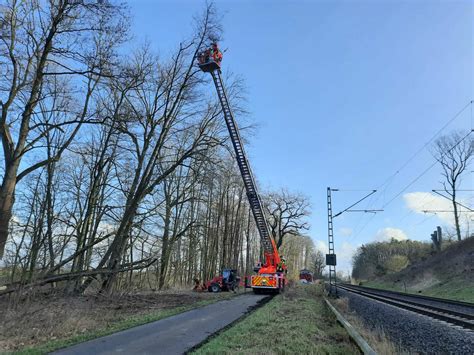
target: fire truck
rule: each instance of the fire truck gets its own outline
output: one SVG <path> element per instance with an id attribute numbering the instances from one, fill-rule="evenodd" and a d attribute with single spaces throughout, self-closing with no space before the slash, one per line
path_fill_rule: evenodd
<path id="1" fill-rule="evenodd" d="M 209 73 L 212 77 L 222 109 L 224 118 L 230 137 L 238 165 L 246 191 L 249 203 L 263 247 L 264 253 L 264 260 L 255 268 L 256 274 L 251 276 L 251 280 L 250 285 L 255 293 L 276 292 L 283 290 L 286 284 L 286 274 L 287 268 L 277 249 L 275 241 L 270 233 L 260 196 L 258 192 L 256 182 L 246 155 L 237 124 L 230 106 L 221 73 L 221 68 L 222 54 L 219 49 L 217 43 L 212 43 L 210 47 L 198 55 L 198 64 L 200 69 L 204 72 Z"/>

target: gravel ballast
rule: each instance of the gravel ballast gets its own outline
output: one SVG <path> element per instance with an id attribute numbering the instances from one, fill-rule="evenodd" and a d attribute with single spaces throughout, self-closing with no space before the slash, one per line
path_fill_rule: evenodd
<path id="1" fill-rule="evenodd" d="M 389 305 L 340 289 L 338 289 L 340 297 L 348 297 L 350 310 L 356 312 L 357 316 L 371 329 L 382 329 L 385 334 L 396 344 L 409 351 L 424 354 L 442 353 L 445 354 L 474 354 L 474 332 L 462 329 L 437 320 Z"/>

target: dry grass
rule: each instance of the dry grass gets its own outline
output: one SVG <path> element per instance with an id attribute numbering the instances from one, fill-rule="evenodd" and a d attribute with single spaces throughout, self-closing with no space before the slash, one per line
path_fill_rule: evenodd
<path id="1" fill-rule="evenodd" d="M 102 333 L 104 329 L 112 328 L 120 322 L 125 328 L 127 323 L 131 326 L 140 323 L 140 317 L 144 317 L 142 323 L 153 320 L 150 316 L 168 313 L 174 309 L 185 309 L 196 305 L 234 296 L 230 293 L 223 293 L 215 294 L 173 290 L 175 291 L 152 292 L 110 296 L 96 295 L 69 297 L 53 292 L 42 292 L 32 293 L 18 297 L 0 297 L 0 352 L 21 350 L 33 346 L 41 345 L 51 341 L 55 341 L 83 335 L 88 338 L 93 337 L 94 332 Z M 129 321 L 132 317 L 134 321 Z"/>
<path id="2" fill-rule="evenodd" d="M 373 329 L 366 327 L 363 321 L 358 317 L 356 313 L 350 310 L 348 299 L 344 297 L 337 299 L 331 299 L 330 302 L 356 330 L 378 354 L 390 355 L 401 354 L 409 354 L 409 352 L 401 348 L 401 346 L 392 342 L 390 339 L 381 328 Z"/>

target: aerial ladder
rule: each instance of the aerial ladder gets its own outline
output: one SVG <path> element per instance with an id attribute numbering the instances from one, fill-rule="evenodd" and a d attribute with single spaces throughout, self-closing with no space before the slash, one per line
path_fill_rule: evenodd
<path id="1" fill-rule="evenodd" d="M 270 235 L 268 224 L 264 212 L 262 203 L 249 162 L 247 158 L 237 124 L 230 107 L 225 87 L 222 78 L 220 67 L 222 55 L 218 48 L 216 43 L 213 43 L 210 48 L 199 54 L 198 59 L 200 69 L 211 74 L 222 108 L 225 121 L 231 140 L 240 172 L 242 177 L 249 203 L 263 247 L 264 255 L 264 263 L 260 264 L 254 269 L 258 274 L 251 276 L 250 284 L 255 293 L 270 291 L 274 291 L 278 292 L 284 288 L 286 283 L 286 266 L 284 261 L 280 256 L 274 238 Z"/>

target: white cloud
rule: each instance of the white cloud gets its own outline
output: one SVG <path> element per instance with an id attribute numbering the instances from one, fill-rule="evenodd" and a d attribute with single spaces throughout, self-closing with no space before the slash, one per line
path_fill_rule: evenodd
<path id="1" fill-rule="evenodd" d="M 348 272 L 352 269 L 352 258 L 357 249 L 358 248 L 348 242 L 344 242 L 338 247 L 336 247 L 337 263 L 338 264 L 337 269 L 341 271 Z"/>
<path id="2" fill-rule="evenodd" d="M 328 253 L 328 246 L 325 242 L 320 240 L 316 240 L 316 241 L 315 245 L 317 250 L 321 251 L 324 254 Z"/>
<path id="3" fill-rule="evenodd" d="M 446 199 L 428 192 L 414 192 L 410 193 L 404 194 L 403 198 L 404 198 L 407 208 L 417 213 L 421 214 L 425 214 L 424 210 L 425 211 L 435 211 L 433 210 L 442 211 L 448 211 L 452 210 L 452 206 L 450 202 Z M 452 213 L 446 212 L 448 213 L 439 213 L 439 217 L 447 222 L 451 223 Z"/>
<path id="4" fill-rule="evenodd" d="M 351 228 L 344 227 L 339 229 L 339 233 L 343 236 L 347 237 L 351 235 L 352 235 L 353 231 Z"/>
<path id="5" fill-rule="evenodd" d="M 350 272 L 352 268 L 352 257 L 356 251 L 358 246 L 356 246 L 348 242 L 343 242 L 340 244 L 336 244 L 335 248 L 335 252 L 337 256 L 337 264 L 336 269 L 339 271 Z M 315 240 L 316 249 L 321 251 L 325 256 L 328 252 L 328 246 L 326 241 L 320 240 Z M 326 268 L 326 272 L 329 270 Z"/>
<path id="6" fill-rule="evenodd" d="M 352 260 L 352 257 L 355 251 L 356 251 L 356 247 L 349 243 L 345 242 L 343 242 L 338 253 L 340 258 L 350 260 Z"/>
<path id="7" fill-rule="evenodd" d="M 112 224 L 105 222 L 101 221 L 99 224 L 98 228 L 98 232 L 107 234 L 108 233 L 112 233 L 116 228 L 116 226 Z"/>
<path id="8" fill-rule="evenodd" d="M 415 192 L 404 194 L 403 198 L 404 198 L 407 208 L 417 213 L 425 215 L 425 211 L 430 211 L 431 213 L 426 215 L 431 215 L 432 211 L 448 211 L 446 212 L 437 212 L 436 215 L 439 219 L 450 226 L 454 226 L 454 215 L 452 211 L 453 209 L 452 203 L 447 199 L 430 192 Z M 462 213 L 468 210 L 460 206 L 459 207 L 461 226 L 462 227 L 466 228 L 469 221 L 469 213 Z M 468 204 L 463 201 L 458 201 L 461 203 Z"/>
<path id="9" fill-rule="evenodd" d="M 16 224 L 17 224 L 17 225 L 21 223 L 21 221 L 19 217 L 15 214 L 13 214 L 11 218 L 11 223 Z"/>
<path id="10" fill-rule="evenodd" d="M 377 241 L 389 241 L 392 239 L 398 240 L 399 241 L 408 239 L 407 235 L 400 229 L 388 227 L 386 228 L 380 229 L 376 234 L 374 239 Z"/>

